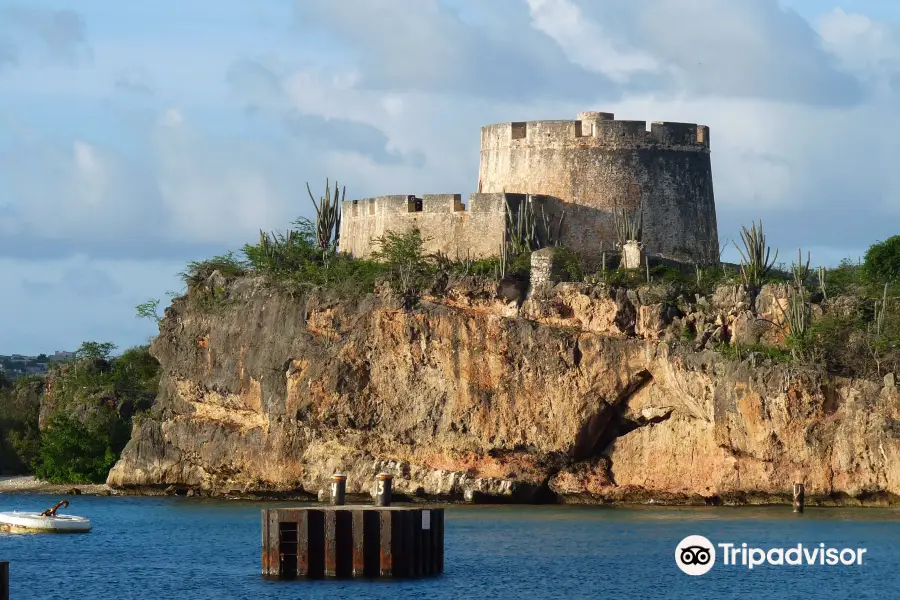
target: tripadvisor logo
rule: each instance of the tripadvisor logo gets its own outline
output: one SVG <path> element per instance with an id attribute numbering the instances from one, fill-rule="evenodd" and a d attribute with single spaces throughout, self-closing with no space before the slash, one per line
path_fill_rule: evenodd
<path id="1" fill-rule="evenodd" d="M 714 546 L 706 537 L 697 535 L 690 535 L 682 540 L 675 549 L 675 561 L 679 568 L 685 573 L 689 575 L 696 576 L 705 574 L 712 568 L 715 563 L 716 555 Z"/>
<path id="2" fill-rule="evenodd" d="M 826 547 L 824 543 L 808 546 L 801 543 L 787 548 L 778 547 L 766 549 L 748 546 L 748 544 L 722 543 L 714 544 L 704 536 L 690 535 L 682 540 L 675 549 L 675 563 L 686 574 L 696 576 L 705 574 L 716 564 L 717 548 L 720 555 L 722 566 L 744 566 L 751 570 L 760 565 L 783 566 L 810 566 L 814 565 L 827 566 L 854 566 L 863 564 L 863 556 L 868 550 L 864 548 L 844 548 Z"/>

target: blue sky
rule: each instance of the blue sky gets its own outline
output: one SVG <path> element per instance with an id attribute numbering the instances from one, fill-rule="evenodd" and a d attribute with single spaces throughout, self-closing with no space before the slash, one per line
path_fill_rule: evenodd
<path id="1" fill-rule="evenodd" d="M 873 0 L 696 0 L 347 0 L 340 2 L 273 0 L 161 0 L 141 3 L 106 0 L 0 0 L 0 353 L 35 353 L 74 348 L 84 340 L 112 341 L 123 347 L 147 341 L 155 327 L 135 317 L 135 304 L 182 288 L 178 275 L 187 261 L 238 248 L 262 229 L 282 229 L 299 215 L 311 216 L 304 182 L 320 188 L 327 176 L 347 184 L 348 194 L 472 192 L 477 179 L 479 127 L 492 122 L 573 117 L 581 110 L 611 110 L 624 119 L 696 121 L 710 126 L 721 242 L 735 238 L 740 224 L 760 217 L 786 261 L 801 247 L 813 252 L 813 262 L 828 265 L 862 253 L 870 243 L 897 233 L 900 214 L 900 113 L 900 4 Z"/>

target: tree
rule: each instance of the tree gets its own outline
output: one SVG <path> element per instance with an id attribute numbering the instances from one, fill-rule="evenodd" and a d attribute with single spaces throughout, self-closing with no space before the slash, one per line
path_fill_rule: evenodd
<path id="1" fill-rule="evenodd" d="M 130 423 L 117 419 L 114 414 L 105 415 L 99 414 L 84 423 L 72 418 L 57 414 L 51 418 L 40 439 L 40 460 L 35 471 L 36 477 L 54 483 L 104 483 L 109 471 L 118 459 L 120 452 L 127 442 L 130 434 Z"/>
<path id="2" fill-rule="evenodd" d="M 887 283 L 900 280 L 900 235 L 896 235 L 872 245 L 866 252 L 863 267 L 863 272 L 869 280 L 875 283 Z"/>
<path id="3" fill-rule="evenodd" d="M 125 350 L 113 363 L 113 379 L 116 390 L 121 394 L 127 396 L 134 396 L 144 393 L 155 394 L 159 382 L 160 372 L 160 366 L 158 362 L 149 352 L 149 346 L 139 346 Z"/>
<path id="4" fill-rule="evenodd" d="M 101 360 L 109 360 L 113 351 L 117 349 L 117 345 L 110 342 L 98 342 L 88 341 L 83 343 L 75 353 L 75 357 L 79 359 Z"/>
<path id="5" fill-rule="evenodd" d="M 9 382 L 0 374 L 0 473 L 29 473 L 34 460 L 38 457 L 40 433 L 38 425 L 41 399 L 45 380 L 39 376 L 26 376 L 18 378 L 15 382 Z"/>

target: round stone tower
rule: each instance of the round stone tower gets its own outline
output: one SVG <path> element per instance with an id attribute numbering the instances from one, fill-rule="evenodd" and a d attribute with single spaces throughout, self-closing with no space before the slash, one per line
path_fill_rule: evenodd
<path id="1" fill-rule="evenodd" d="M 574 121 L 539 121 L 496 124 L 483 127 L 478 191 L 485 193 L 505 192 L 549 196 L 565 209 L 561 242 L 572 248 L 593 254 L 616 243 L 613 212 L 616 208 L 643 209 L 643 244 L 649 253 L 701 262 L 717 260 L 719 251 L 710 156 L 709 128 L 691 123 L 654 122 L 648 131 L 646 122 L 615 120 L 612 113 L 582 111 Z"/>

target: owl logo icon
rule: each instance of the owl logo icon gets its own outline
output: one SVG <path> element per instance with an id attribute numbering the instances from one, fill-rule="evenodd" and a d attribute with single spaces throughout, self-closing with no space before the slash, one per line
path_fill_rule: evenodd
<path id="1" fill-rule="evenodd" d="M 675 550 L 675 561 L 677 566 L 685 573 L 692 576 L 697 576 L 705 574 L 712 568 L 715 563 L 715 547 L 705 536 L 692 535 L 683 539 L 677 546 Z"/>

